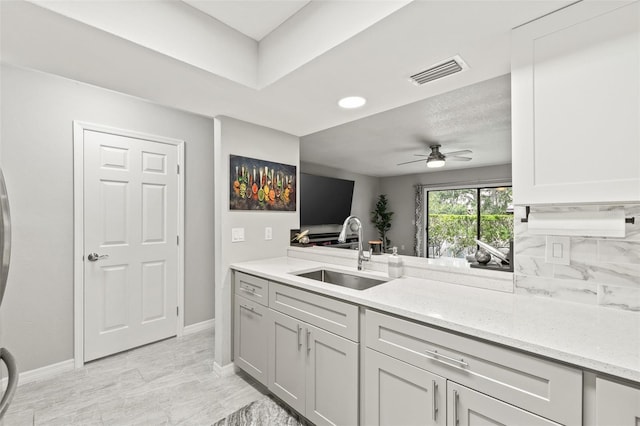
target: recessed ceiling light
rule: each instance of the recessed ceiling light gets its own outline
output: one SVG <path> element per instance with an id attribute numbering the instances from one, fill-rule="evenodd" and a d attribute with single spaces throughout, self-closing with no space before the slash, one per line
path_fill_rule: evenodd
<path id="1" fill-rule="evenodd" d="M 358 96 L 348 96 L 350 97 L 345 97 L 339 100 L 338 103 L 339 106 L 346 109 L 353 109 L 362 107 L 366 103 L 366 99 L 362 97 Z"/>

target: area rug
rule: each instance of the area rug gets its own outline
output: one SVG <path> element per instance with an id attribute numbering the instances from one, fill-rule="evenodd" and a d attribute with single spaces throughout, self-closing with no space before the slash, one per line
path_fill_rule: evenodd
<path id="1" fill-rule="evenodd" d="M 266 396 L 245 406 L 224 418 L 216 422 L 213 426 L 270 426 L 274 425 L 295 426 L 305 426 L 307 423 L 297 419 L 295 414 L 269 397 Z"/>

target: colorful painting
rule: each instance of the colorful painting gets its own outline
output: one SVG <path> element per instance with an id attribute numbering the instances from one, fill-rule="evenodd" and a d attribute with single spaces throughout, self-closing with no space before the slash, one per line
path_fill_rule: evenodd
<path id="1" fill-rule="evenodd" d="M 296 211 L 296 166 L 272 162 L 234 155 L 230 155 L 230 210 L 258 210 L 281 211 Z"/>

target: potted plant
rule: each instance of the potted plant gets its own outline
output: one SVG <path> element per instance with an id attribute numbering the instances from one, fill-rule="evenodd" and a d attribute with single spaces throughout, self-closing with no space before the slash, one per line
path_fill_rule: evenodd
<path id="1" fill-rule="evenodd" d="M 391 243 L 391 241 L 386 236 L 391 227 L 391 223 L 394 212 L 388 211 L 388 201 L 385 194 L 380 194 L 375 209 L 371 213 L 371 221 L 377 230 L 383 245 L 383 252 L 386 252 Z"/>

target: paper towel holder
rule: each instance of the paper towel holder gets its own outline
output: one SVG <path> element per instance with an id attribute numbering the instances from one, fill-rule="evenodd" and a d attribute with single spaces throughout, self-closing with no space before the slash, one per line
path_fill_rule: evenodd
<path id="1" fill-rule="evenodd" d="M 525 206 L 526 215 L 525 218 L 521 218 L 521 223 L 527 223 L 528 221 L 529 216 L 530 212 L 530 206 Z M 627 217 L 629 218 L 625 218 L 625 223 L 630 224 L 635 224 L 635 217 Z"/>

